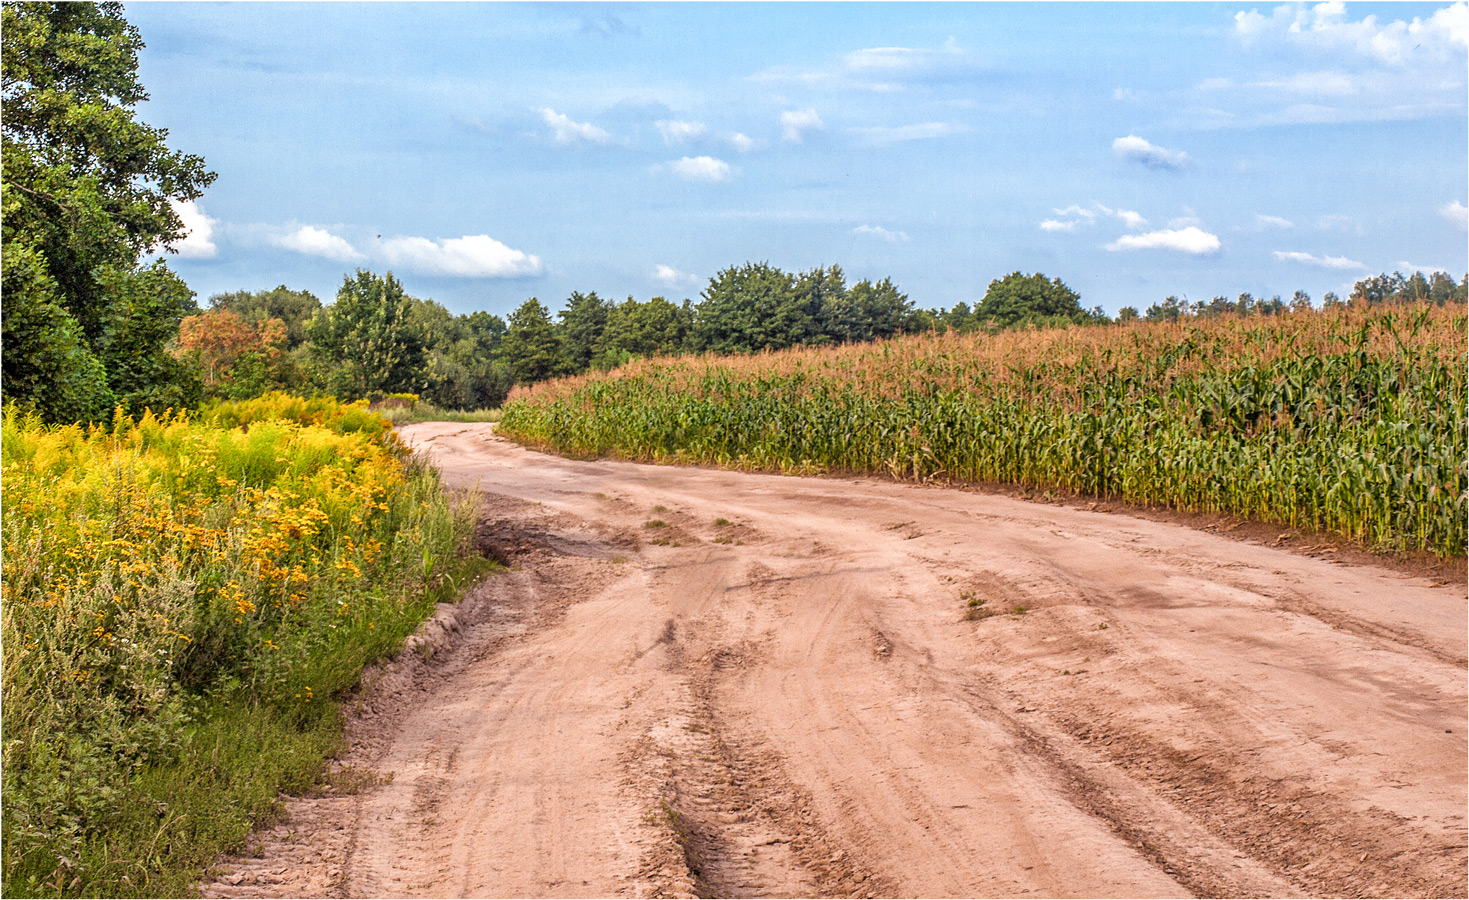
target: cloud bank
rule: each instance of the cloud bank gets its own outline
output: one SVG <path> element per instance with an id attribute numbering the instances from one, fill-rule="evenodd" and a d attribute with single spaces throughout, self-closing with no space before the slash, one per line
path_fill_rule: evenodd
<path id="1" fill-rule="evenodd" d="M 1254 10 L 1235 14 L 1235 32 L 1244 42 L 1273 41 L 1308 45 L 1331 51 L 1351 51 L 1389 65 L 1404 65 L 1423 56 L 1442 58 L 1469 48 L 1469 4 L 1459 2 L 1438 10 L 1426 20 L 1415 17 L 1410 21 L 1398 20 L 1381 23 L 1374 14 L 1357 21 L 1346 20 L 1346 5 L 1338 0 L 1313 5 L 1284 5 L 1275 7 L 1269 17 Z"/>

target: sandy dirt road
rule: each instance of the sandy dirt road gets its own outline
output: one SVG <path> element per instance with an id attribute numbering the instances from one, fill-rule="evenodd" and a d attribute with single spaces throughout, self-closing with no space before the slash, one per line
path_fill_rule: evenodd
<path id="1" fill-rule="evenodd" d="M 206 896 L 1124 896 L 1466 896 L 1466 639 L 1465 586 L 1303 557 L 1169 524 L 975 493 L 862 479 L 810 479 L 555 458 L 495 438 L 488 425 L 420 424 L 401 431 L 440 466 L 449 485 L 481 492 L 486 540 L 511 563 L 416 641 L 419 652 L 373 676 L 350 726 L 354 748 L 343 764 L 359 788 L 291 802 L 287 821 L 259 837 L 253 857 L 231 860 Z"/>

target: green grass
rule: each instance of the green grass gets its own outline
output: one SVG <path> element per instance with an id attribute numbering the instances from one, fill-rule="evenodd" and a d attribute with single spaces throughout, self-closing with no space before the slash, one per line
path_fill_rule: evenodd
<path id="1" fill-rule="evenodd" d="M 387 408 L 378 411 L 380 415 L 392 422 L 395 426 L 423 422 L 437 422 L 488 423 L 499 422 L 501 418 L 501 409 L 459 410 L 443 409 L 421 400 L 410 406 Z"/>

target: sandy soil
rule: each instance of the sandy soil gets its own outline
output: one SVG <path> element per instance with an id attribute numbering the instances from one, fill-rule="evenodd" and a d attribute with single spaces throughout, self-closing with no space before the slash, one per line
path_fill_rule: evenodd
<path id="1" fill-rule="evenodd" d="M 326 793 L 289 802 L 286 821 L 255 838 L 252 856 L 226 861 L 205 896 L 1008 896 L 1466 896 L 1467 642 L 1465 585 L 1305 557 L 1163 522 L 973 493 L 863 479 L 805 479 L 625 463 L 572 461 L 528 451 L 493 436 L 490 426 L 429 423 L 401 429 L 443 469 L 448 484 L 482 493 L 485 543 L 513 566 L 434 619 L 401 659 L 371 673 L 350 720 L 351 749 Z"/>

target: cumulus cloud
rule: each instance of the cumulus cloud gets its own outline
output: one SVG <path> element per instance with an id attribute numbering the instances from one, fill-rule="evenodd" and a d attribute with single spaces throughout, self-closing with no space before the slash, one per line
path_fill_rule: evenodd
<path id="1" fill-rule="evenodd" d="M 1276 216 L 1261 214 L 1256 214 L 1256 224 L 1258 228 L 1283 228 L 1288 229 L 1294 227 L 1294 223 L 1284 218 Z"/>
<path id="2" fill-rule="evenodd" d="M 183 201 L 170 201 L 171 206 L 180 219 L 186 232 L 183 238 L 173 243 L 171 247 L 180 257 L 194 259 L 214 258 L 217 254 L 217 247 L 213 241 L 213 228 L 217 221 L 205 214 L 193 199 Z"/>
<path id="3" fill-rule="evenodd" d="M 685 143 L 698 139 L 704 136 L 707 130 L 703 123 L 672 120 L 660 120 L 655 123 L 666 144 Z"/>
<path id="4" fill-rule="evenodd" d="M 699 156 L 695 157 L 685 157 L 667 164 L 667 169 L 680 178 L 687 181 L 722 182 L 731 180 L 733 173 L 732 167 L 722 160 L 709 156 Z"/>
<path id="5" fill-rule="evenodd" d="M 755 142 L 751 137 L 739 132 L 735 132 L 728 137 L 729 143 L 739 152 L 743 153 L 748 152 L 755 147 Z"/>
<path id="6" fill-rule="evenodd" d="M 1469 5 L 1461 1 L 1440 9 L 1427 19 L 1379 21 L 1376 15 L 1368 15 L 1360 20 L 1347 20 L 1345 3 L 1338 0 L 1311 5 L 1284 5 L 1275 7 L 1269 17 L 1254 10 L 1235 14 L 1235 33 L 1247 43 L 1270 40 L 1306 45 L 1337 52 L 1349 50 L 1389 65 L 1404 65 L 1423 56 L 1442 58 L 1469 48 Z"/>
<path id="7" fill-rule="evenodd" d="M 861 225 L 851 230 L 853 234 L 872 236 L 888 242 L 895 243 L 910 240 L 906 232 L 889 230 L 879 226 Z"/>
<path id="8" fill-rule="evenodd" d="M 271 238 L 271 244 L 305 255 L 322 257 L 340 262 L 354 262 L 364 260 L 364 255 L 354 248 L 347 240 L 324 229 L 304 225 L 289 233 Z"/>
<path id="9" fill-rule="evenodd" d="M 464 237 L 435 241 L 420 237 L 394 237 L 382 243 L 382 255 L 391 264 L 423 273 L 471 278 L 513 278 L 540 274 L 542 266 L 539 258 L 511 248 L 487 235 L 468 235 Z"/>
<path id="10" fill-rule="evenodd" d="M 1149 249 L 1162 249 L 1200 256 L 1214 254 L 1221 246 L 1218 237 L 1195 226 L 1190 226 L 1182 229 L 1161 230 L 1140 234 L 1125 235 L 1105 247 L 1110 251 Z"/>
<path id="11" fill-rule="evenodd" d="M 1469 207 L 1455 199 L 1439 209 L 1440 215 L 1462 230 L 1469 230 Z"/>
<path id="12" fill-rule="evenodd" d="M 659 264 L 655 266 L 654 279 L 670 288 L 687 288 L 698 284 L 701 280 L 698 276 L 680 271 L 670 265 Z"/>
<path id="13" fill-rule="evenodd" d="M 1142 164 L 1150 168 L 1176 170 L 1182 168 L 1188 160 L 1187 154 L 1182 151 L 1172 150 L 1157 146 L 1135 134 L 1115 139 L 1111 147 L 1116 154 L 1124 159 Z"/>
<path id="14" fill-rule="evenodd" d="M 1274 251 L 1273 255 L 1278 260 L 1295 262 L 1320 268 L 1335 269 L 1367 269 L 1364 264 L 1344 257 L 1318 256 L 1308 253 L 1296 251 Z"/>
<path id="15" fill-rule="evenodd" d="M 824 124 L 814 109 L 788 110 L 781 113 L 780 120 L 784 140 L 793 143 L 802 143 L 809 132 L 824 130 Z"/>
<path id="16" fill-rule="evenodd" d="M 549 108 L 541 108 L 536 110 L 550 129 L 557 143 L 573 143 L 581 141 L 599 144 L 611 144 L 613 139 L 608 132 L 589 123 L 579 123 L 572 120 L 569 116 L 558 113 Z"/>
<path id="17" fill-rule="evenodd" d="M 868 143 L 882 145 L 915 140 L 922 140 L 942 137 L 966 131 L 965 127 L 949 123 L 938 121 L 892 127 L 875 126 L 853 128 L 853 132 L 862 136 Z"/>

